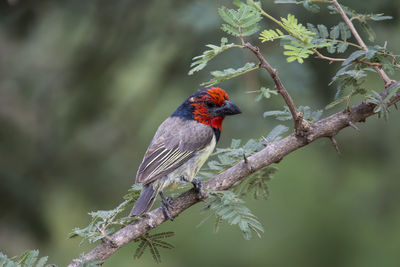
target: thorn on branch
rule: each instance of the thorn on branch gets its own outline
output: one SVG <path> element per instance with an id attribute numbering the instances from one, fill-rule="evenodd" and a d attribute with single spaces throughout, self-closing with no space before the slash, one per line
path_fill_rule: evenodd
<path id="1" fill-rule="evenodd" d="M 357 131 L 361 131 L 360 130 L 353 122 L 349 121 L 348 124 L 348 125 Z"/>
<path id="2" fill-rule="evenodd" d="M 243 153 L 243 157 L 245 165 L 246 164 L 248 164 L 248 159 L 245 154 L 246 153 Z"/>
<path id="3" fill-rule="evenodd" d="M 247 157 L 246 156 L 244 152 L 243 155 L 244 162 L 247 168 L 250 172 L 251 173 L 253 173 L 255 171 L 253 167 L 252 168 L 251 163 L 250 165 Z"/>
<path id="4" fill-rule="evenodd" d="M 263 136 L 262 135 L 263 143 L 264 147 L 267 147 L 269 143 L 269 141 Z"/>
<path id="5" fill-rule="evenodd" d="M 338 146 L 336 139 L 335 140 L 334 136 L 330 136 L 332 137 L 329 137 L 336 151 L 339 156 L 341 155 L 341 153 Z"/>

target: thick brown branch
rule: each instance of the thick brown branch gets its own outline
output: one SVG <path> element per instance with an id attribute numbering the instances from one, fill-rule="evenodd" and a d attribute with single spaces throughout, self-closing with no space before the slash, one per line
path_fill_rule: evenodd
<path id="1" fill-rule="evenodd" d="M 237 182 L 248 176 L 253 172 L 279 161 L 284 157 L 294 151 L 322 137 L 330 137 L 334 136 L 344 128 L 357 122 L 365 121 L 366 118 L 374 114 L 373 110 L 376 105 L 369 103 L 363 102 L 349 108 L 349 111 L 339 112 L 321 120 L 313 124 L 312 128 L 306 138 L 299 136 L 294 133 L 284 139 L 274 142 L 269 143 L 263 150 L 247 158 L 247 164 L 244 160 L 235 165 L 209 180 L 204 183 L 204 190 L 225 190 L 230 188 Z M 161 209 L 159 208 L 150 212 L 142 218 L 137 220 L 110 236 L 113 242 L 103 242 L 83 257 L 82 261 L 86 262 L 95 259 L 99 259 L 102 263 L 124 245 L 134 240 L 155 227 L 168 220 L 164 215 Z M 170 212 L 172 217 L 176 217 L 181 213 L 199 201 L 197 194 L 194 190 L 189 190 L 172 201 L 172 208 Z M 400 90 L 388 101 L 388 105 L 393 105 L 400 100 Z M 75 267 L 79 266 L 80 259 L 75 259 L 68 267 Z"/>
<path id="2" fill-rule="evenodd" d="M 278 75 L 277 70 L 272 67 L 266 60 L 261 53 L 258 47 L 254 46 L 250 43 L 246 43 L 243 47 L 247 48 L 255 54 L 259 61 L 260 67 L 265 69 L 269 73 L 275 84 L 275 88 L 277 92 L 281 94 L 289 109 L 293 118 L 294 122 L 294 126 L 296 133 L 301 136 L 304 136 L 308 130 L 309 126 L 307 122 L 303 120 L 303 114 L 297 110 L 296 106 L 293 100 L 281 81 Z"/>
<path id="3" fill-rule="evenodd" d="M 332 4 L 335 6 L 339 13 L 342 17 L 344 21 L 347 25 L 358 43 L 364 51 L 368 51 L 368 49 L 366 45 L 358 33 L 354 26 L 352 22 L 347 16 L 345 12 L 337 0 L 332 0 Z M 390 79 L 384 70 L 377 66 L 374 66 L 375 69 L 380 76 L 384 82 L 386 87 L 390 86 L 394 81 L 395 80 Z"/>

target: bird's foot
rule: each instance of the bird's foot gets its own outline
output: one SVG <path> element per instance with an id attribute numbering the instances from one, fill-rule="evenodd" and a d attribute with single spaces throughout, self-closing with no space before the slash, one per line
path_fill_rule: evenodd
<path id="1" fill-rule="evenodd" d="M 160 192 L 161 202 L 161 208 L 164 214 L 169 220 L 173 221 L 173 218 L 170 213 L 169 210 L 172 209 L 172 205 L 171 204 L 172 198 L 168 197 L 165 197 L 162 192 Z"/>
<path id="2" fill-rule="evenodd" d="M 194 190 L 198 193 L 198 197 L 200 200 L 204 200 L 205 198 L 205 194 L 203 189 L 203 185 L 201 179 L 200 179 L 197 178 L 193 179 L 192 183 L 194 187 Z"/>

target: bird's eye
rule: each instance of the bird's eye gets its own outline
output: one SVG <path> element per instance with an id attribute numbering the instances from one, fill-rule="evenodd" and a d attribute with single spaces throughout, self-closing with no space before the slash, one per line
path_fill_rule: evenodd
<path id="1" fill-rule="evenodd" d="M 207 102 L 207 107 L 211 108 L 216 107 L 216 104 L 214 102 L 210 101 L 211 102 Z"/>

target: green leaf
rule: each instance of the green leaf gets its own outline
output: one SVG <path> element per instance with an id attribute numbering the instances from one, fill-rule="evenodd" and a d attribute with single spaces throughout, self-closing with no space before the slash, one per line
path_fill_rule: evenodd
<path id="1" fill-rule="evenodd" d="M 257 69 L 260 67 L 254 63 L 246 63 L 243 67 L 236 69 L 231 68 L 223 70 L 224 71 L 212 71 L 211 74 L 214 78 L 207 82 L 202 83 L 201 86 L 207 86 L 205 87 L 211 86 L 216 84 L 233 78 L 244 74 Z"/>
<path id="2" fill-rule="evenodd" d="M 347 58 L 346 59 L 342 64 L 342 66 L 348 65 L 349 64 L 353 61 L 357 59 L 366 54 L 366 51 L 362 50 L 358 50 L 354 52 Z"/>
<path id="3" fill-rule="evenodd" d="M 260 39 L 262 43 L 269 41 L 273 41 L 277 39 L 279 39 L 287 37 L 288 35 L 283 34 L 279 29 L 274 30 L 272 29 L 268 30 L 265 30 L 260 33 L 259 39 Z"/>
<path id="4" fill-rule="evenodd" d="M 321 24 L 319 24 L 317 25 L 319 32 L 319 34 L 321 38 L 328 38 L 329 36 L 329 34 L 326 26 Z"/>
<path id="5" fill-rule="evenodd" d="M 286 126 L 282 125 L 277 125 L 277 126 L 273 128 L 266 138 L 267 141 L 270 142 L 277 141 L 281 139 L 281 135 L 289 130 L 290 129 Z"/>
<path id="6" fill-rule="evenodd" d="M 315 34 L 314 32 L 310 31 L 300 23 L 299 24 L 297 18 L 293 15 L 288 13 L 287 18 L 281 18 L 282 23 L 295 38 L 300 40 L 306 44 L 310 43 L 313 38 Z M 303 44 L 302 44 L 300 45 L 305 45 Z"/>
<path id="7" fill-rule="evenodd" d="M 172 232 L 162 232 L 164 233 L 159 233 L 152 235 L 148 233 L 145 234 L 134 241 L 136 242 L 140 242 L 135 252 L 134 257 L 135 259 L 139 259 L 144 253 L 147 247 L 148 249 L 156 263 L 161 263 L 161 258 L 160 253 L 158 249 L 159 247 L 164 248 L 171 249 L 175 247 L 171 244 L 167 242 L 158 239 L 161 239 L 168 238 L 174 235 L 174 233 Z"/>
<path id="8" fill-rule="evenodd" d="M 238 37 L 249 36 L 255 33 L 259 30 L 258 22 L 262 19 L 261 15 L 257 9 L 247 4 L 241 3 L 237 10 L 233 9 L 229 9 L 223 6 L 217 10 L 220 16 L 226 23 L 222 25 L 221 29 L 231 35 Z"/>
<path id="9" fill-rule="evenodd" d="M 339 53 L 343 53 L 347 50 L 348 46 L 348 43 L 339 43 L 337 47 L 337 52 Z"/>
<path id="10" fill-rule="evenodd" d="M 345 41 L 351 37 L 351 32 L 347 25 L 343 22 L 341 22 L 338 24 L 340 31 L 341 39 Z"/>
<path id="11" fill-rule="evenodd" d="M 364 31 L 365 32 L 367 33 L 369 41 L 373 42 L 375 40 L 376 36 L 375 32 L 374 31 L 370 25 L 368 23 L 364 22 L 360 22 L 361 26 L 361 27 Z"/>
<path id="12" fill-rule="evenodd" d="M 235 149 L 239 148 L 241 141 L 240 139 L 232 139 L 230 147 L 233 149 Z"/>
<path id="13" fill-rule="evenodd" d="M 339 27 L 340 26 L 336 25 L 332 27 L 330 33 L 330 38 L 333 39 L 338 39 L 339 37 L 339 32 L 340 34 Z"/>
<path id="14" fill-rule="evenodd" d="M 257 96 L 255 100 L 258 102 L 259 101 L 264 98 L 269 99 L 272 95 L 276 95 L 278 94 L 276 90 L 272 90 L 268 88 L 262 87 L 261 87 L 259 91 L 252 91 L 248 93 L 256 92 L 260 92 Z"/>
<path id="15" fill-rule="evenodd" d="M 312 111 L 310 107 L 306 106 L 299 106 L 297 110 L 303 113 L 303 118 L 306 120 L 313 122 L 317 121 L 321 116 L 323 112 L 323 110 Z"/>
<path id="16" fill-rule="evenodd" d="M 389 90 L 388 94 L 383 101 L 386 102 L 390 100 L 398 91 L 400 87 L 400 85 L 395 85 L 397 86 L 394 86 Z"/>
<path id="17" fill-rule="evenodd" d="M 209 191 L 210 196 L 212 197 L 211 204 L 207 205 L 207 208 L 211 209 L 217 217 L 218 226 L 221 220 L 225 220 L 232 225 L 238 225 L 245 239 L 251 238 L 252 232 L 259 234 L 264 231 L 260 223 L 247 207 L 243 205 L 244 201 L 231 191 Z"/>
<path id="18" fill-rule="evenodd" d="M 6 255 L 1 252 L 0 253 L 0 266 L 9 267 L 43 267 L 46 263 L 49 257 L 45 256 L 38 259 L 39 251 L 37 250 L 28 250 L 23 253 L 19 256 L 16 256 L 9 259 Z M 57 266 L 53 264 L 50 266 L 52 266 L 56 267 Z"/>
<path id="19" fill-rule="evenodd" d="M 292 118 L 292 116 L 288 107 L 286 106 L 284 106 L 284 110 L 282 111 L 277 110 L 264 112 L 263 115 L 265 117 L 273 116 L 278 120 L 284 121 L 293 119 Z"/>
<path id="20" fill-rule="evenodd" d="M 216 56 L 229 49 L 235 46 L 233 43 L 229 44 L 225 44 L 228 42 L 227 38 L 223 37 L 222 39 L 221 37 L 221 42 L 220 46 L 211 45 L 211 44 L 207 45 L 207 47 L 212 49 L 204 51 L 202 55 L 194 57 L 192 62 L 190 66 L 191 68 L 188 73 L 188 75 L 192 75 L 195 72 L 197 72 L 203 69 L 208 63 L 210 61 Z"/>
<path id="21" fill-rule="evenodd" d="M 303 2 L 303 6 L 305 9 L 314 13 L 318 13 L 320 11 L 320 7 L 316 4 L 311 1 L 307 0 L 304 0 Z"/>

